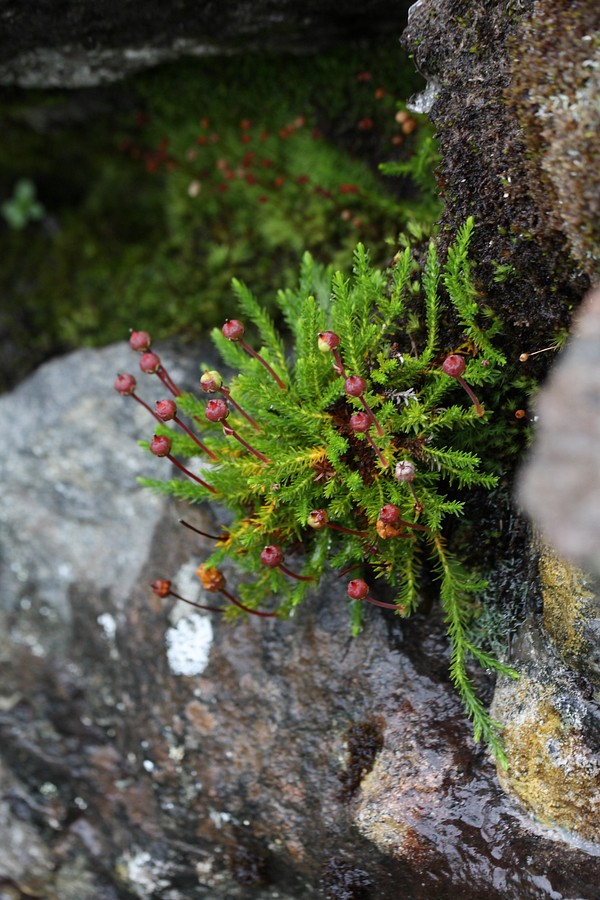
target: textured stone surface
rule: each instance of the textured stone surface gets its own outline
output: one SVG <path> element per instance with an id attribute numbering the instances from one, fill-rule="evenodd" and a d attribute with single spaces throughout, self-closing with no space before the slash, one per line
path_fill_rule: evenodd
<path id="1" fill-rule="evenodd" d="M 369 39 L 400 32 L 406 19 L 407 0 L 390 5 L 382 0 L 369 0 L 335 3 L 330 0 L 313 0 L 300 4 L 287 0 L 239 0 L 197 3 L 192 0 L 180 0 L 176 3 L 160 3 L 147 0 L 143 4 L 110 0 L 79 2 L 64 0 L 35 4 L 35 10 L 15 0 L 4 0 L 0 14 L 0 84 L 15 84 L 26 87 L 87 87 L 120 79 L 134 71 L 184 56 L 207 55 L 236 52 L 312 52 L 338 43 Z"/>
<path id="2" fill-rule="evenodd" d="M 517 364 L 520 352 L 550 345 L 552 337 L 569 322 L 570 310 L 579 304 L 589 282 L 585 264 L 571 256 L 558 205 L 553 216 L 537 201 L 541 176 L 539 158 L 532 159 L 516 105 L 529 84 L 525 71 L 517 86 L 516 73 L 524 57 L 523 50 L 535 41 L 535 23 L 530 22 L 533 0 L 481 0 L 423 0 L 415 4 L 402 40 L 429 83 L 426 107 L 439 135 L 442 159 L 437 176 L 445 206 L 442 218 L 442 241 L 450 240 L 469 215 L 474 215 L 476 226 L 471 248 L 482 290 L 481 302 L 495 310 L 503 325 L 499 339 L 510 362 Z M 547 41 L 542 52 L 545 64 L 554 71 L 564 48 Z M 566 9 L 564 4 L 541 0 L 535 4 L 537 18 L 542 22 L 547 10 Z M 538 376 L 548 366 L 548 359 L 543 356 L 532 359 L 528 369 Z M 498 266 L 513 266 L 513 274 L 498 275 Z M 597 10 L 596 0 L 584 0 L 582 5 Z M 540 69 L 535 84 L 548 83 Z M 595 104 L 589 96 L 590 116 Z M 596 132 L 589 139 L 597 147 Z M 559 131 L 564 124 L 559 120 L 555 126 Z"/>
<path id="3" fill-rule="evenodd" d="M 571 339 L 557 361 L 546 384 L 535 399 L 537 418 L 534 446 L 520 479 L 519 495 L 523 504 L 539 525 L 548 540 L 559 552 L 585 569 L 600 574 L 600 456 L 598 449 L 600 442 L 600 289 L 590 293 L 576 320 Z"/>
<path id="4" fill-rule="evenodd" d="M 594 0 L 576 0 L 566 5 L 560 0 L 538 0 L 523 21 L 515 38 L 511 89 L 530 151 L 531 185 L 536 206 L 566 235 L 572 252 L 591 273 L 598 273 L 600 265 L 600 110 L 597 99 L 600 89 L 600 8 Z M 522 46 L 527 46 L 528 52 L 522 53 Z"/>
<path id="5" fill-rule="evenodd" d="M 447 679 L 447 648 L 436 615 L 401 623 L 373 608 L 361 637 L 351 640 L 341 584 L 333 578 L 288 622 L 247 621 L 235 625 L 150 594 L 149 581 L 171 575 L 179 592 L 193 599 L 203 599 L 193 570 L 208 552 L 207 542 L 176 525 L 183 511 L 136 488 L 138 470 L 165 472 L 166 460 L 148 460 L 134 444 L 153 427 L 144 411 L 112 391 L 114 373 L 132 361 L 125 345 L 95 352 L 82 351 L 44 366 L 0 404 L 3 419 L 11 423 L 11 445 L 2 456 L 0 667 L 0 876 L 11 889 L 56 900 L 175 900 L 255 897 L 259 900 L 359 897 L 370 900 L 478 898 L 492 900 L 595 899 L 598 860 L 590 846 L 578 846 L 556 832 L 533 825 L 500 791 L 492 762 L 473 746 L 460 704 Z M 195 358 L 211 359 L 205 347 L 178 365 L 168 352 L 161 353 L 175 377 L 197 376 Z M 219 521 L 219 509 L 184 510 L 187 518 L 214 531 Z M 139 389 L 150 401 L 156 394 L 154 381 L 143 381 Z M 233 564 L 226 571 L 232 591 L 237 577 Z"/>
<path id="6" fill-rule="evenodd" d="M 544 626 L 562 660 L 590 680 L 596 689 L 600 689 L 600 583 L 598 577 L 594 578 L 559 557 L 548 546 L 542 546 L 539 567 L 543 601 L 543 620 Z"/>
<path id="7" fill-rule="evenodd" d="M 565 665 L 539 625 L 533 622 L 520 633 L 515 652 L 519 660 L 521 676 L 518 681 L 500 680 L 495 692 L 493 713 L 504 725 L 504 734 L 510 765 L 508 772 L 501 773 L 501 783 L 520 798 L 524 805 L 545 824 L 573 832 L 590 841 L 600 844 L 600 715 L 594 702 L 592 686 Z"/>

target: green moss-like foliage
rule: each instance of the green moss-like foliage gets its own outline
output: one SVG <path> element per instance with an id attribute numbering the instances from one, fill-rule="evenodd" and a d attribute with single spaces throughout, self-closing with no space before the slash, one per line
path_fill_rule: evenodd
<path id="1" fill-rule="evenodd" d="M 394 43 L 377 49 L 355 48 L 299 58 L 255 55 L 193 60 L 162 66 L 97 93 L 0 90 L 0 205 L 15 213 L 14 187 L 25 177 L 32 180 L 45 213 L 42 221 L 34 220 L 31 205 L 22 231 L 9 230 L 0 214 L 3 243 L 0 278 L 4 314 L 1 324 L 16 346 L 26 346 L 33 363 L 59 350 L 116 341 L 135 319 L 143 319 L 156 336 L 196 336 L 221 319 L 233 271 L 266 296 L 273 285 L 293 285 L 299 256 L 306 249 L 334 266 L 345 266 L 358 239 L 380 249 L 382 264 L 392 252 L 387 244 L 410 219 L 434 221 L 436 213 L 420 204 L 414 181 L 385 179 L 377 173 L 377 162 L 409 158 L 420 134 L 430 131 L 423 118 L 409 135 L 395 119 L 397 98 L 406 98 L 419 84 L 411 64 Z M 5 363 L 9 383 L 20 375 Z M 5 379 L 0 361 L 0 390 Z"/>
<path id="2" fill-rule="evenodd" d="M 493 488 L 499 479 L 485 452 L 504 436 L 504 423 L 495 426 L 493 413 L 474 403 L 442 366 L 449 352 L 466 361 L 464 380 L 496 398 L 501 390 L 505 360 L 493 343 L 498 323 L 479 311 L 467 253 L 474 220 L 466 221 L 441 267 L 432 241 L 421 273 L 408 245 L 388 273 L 372 267 L 362 244 L 355 251 L 352 278 L 337 273 L 330 279 L 308 253 L 303 258 L 298 289 L 279 292 L 278 303 L 295 340 L 291 355 L 261 304 L 239 280 L 232 283 L 245 322 L 254 324 L 260 339 L 260 354 L 272 370 L 216 329 L 212 335 L 226 364 L 239 373 L 228 384 L 231 397 L 254 421 L 254 426 L 233 407 L 224 424 L 206 422 L 204 401 L 189 393 L 178 398 L 178 406 L 203 427 L 202 440 L 218 460 L 202 469 L 214 493 L 192 480 L 144 481 L 146 485 L 194 503 L 215 498 L 234 518 L 204 566 L 215 567 L 229 556 L 254 577 L 238 587 L 244 606 L 251 610 L 274 609 L 279 616 L 289 617 L 329 568 L 356 572 L 356 567 L 394 590 L 393 610 L 408 617 L 419 605 L 421 580 L 426 569 L 435 578 L 452 648 L 450 673 L 474 725 L 475 739 L 484 738 L 502 759 L 501 741 L 466 671 L 469 658 L 494 671 L 511 672 L 475 643 L 470 629 L 479 612 L 477 597 L 486 584 L 450 551 L 446 536 L 448 520 L 460 519 L 469 490 Z M 172 453 L 184 457 L 199 455 L 199 449 L 187 435 L 158 427 L 172 438 Z M 294 564 L 271 568 L 260 562 L 266 544 L 295 555 Z M 449 348 L 440 329 L 449 314 L 460 322 L 463 344 Z M 355 432 L 350 417 L 367 408 L 373 412 L 368 434 Z M 363 377 L 367 385 L 362 398 L 345 393 L 345 376 Z M 323 351 L 317 336 L 331 329 L 339 339 L 338 355 Z M 348 600 L 353 633 L 360 632 L 362 601 Z M 396 508 L 400 518 L 390 529 L 382 519 L 382 508 L 389 504 Z M 325 511 L 327 524 L 315 529 L 313 512 Z M 231 618 L 244 613 L 233 606 L 226 611 Z M 225 428 L 232 428 L 247 445 L 240 444 Z"/>

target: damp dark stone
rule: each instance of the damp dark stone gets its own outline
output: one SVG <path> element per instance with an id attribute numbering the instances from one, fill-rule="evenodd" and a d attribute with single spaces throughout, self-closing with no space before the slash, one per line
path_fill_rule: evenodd
<path id="1" fill-rule="evenodd" d="M 382 719 L 374 717 L 354 724 L 348 729 L 347 738 L 348 761 L 346 768 L 338 775 L 341 784 L 340 795 L 341 799 L 350 800 L 360 786 L 362 779 L 373 769 L 377 755 L 384 747 L 383 724 Z"/>
<path id="2" fill-rule="evenodd" d="M 369 888 L 373 885 L 368 873 L 358 868 L 353 867 L 343 860 L 335 857 L 328 859 L 324 866 L 324 875 L 322 881 L 323 894 L 326 900 L 370 900 L 372 895 Z"/>

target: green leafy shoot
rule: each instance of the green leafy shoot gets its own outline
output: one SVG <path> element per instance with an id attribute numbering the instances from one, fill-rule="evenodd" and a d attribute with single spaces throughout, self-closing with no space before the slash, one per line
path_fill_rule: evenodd
<path id="1" fill-rule="evenodd" d="M 284 381 L 283 389 L 241 342 L 226 339 L 218 328 L 212 334 L 226 365 L 238 373 L 227 378 L 228 392 L 219 396 L 229 402 L 227 420 L 208 423 L 204 414 L 206 400 L 187 393 L 176 399 L 182 414 L 188 414 L 216 461 L 203 460 L 201 473 L 216 494 L 194 481 L 143 482 L 193 503 L 211 499 L 228 509 L 227 528 L 202 568 L 202 577 L 230 558 L 246 573 L 239 590 L 245 610 L 287 616 L 315 589 L 326 570 L 354 570 L 392 585 L 397 616 L 409 617 L 420 604 L 422 575 L 429 567 L 438 579 L 440 600 L 451 646 L 450 675 L 472 720 L 475 739 L 484 739 L 502 761 L 500 732 L 478 697 L 467 667 L 474 661 L 493 671 L 506 673 L 509 669 L 477 647 L 471 632 L 484 582 L 451 553 L 448 522 L 460 523 L 469 491 L 494 488 L 499 478 L 484 462 L 490 435 L 498 436 L 491 410 L 481 415 L 441 365 L 453 349 L 444 343 L 445 320 L 459 320 L 464 331 L 465 375 L 493 398 L 502 379 L 503 356 L 492 344 L 497 325 L 480 311 L 468 250 L 475 223 L 469 218 L 441 264 L 433 240 L 429 243 L 422 272 L 408 243 L 387 272 L 374 268 L 362 243 L 356 247 L 351 274 L 329 273 L 305 253 L 297 290 L 280 291 L 276 298 L 291 335 L 285 342 L 259 302 L 239 280 L 232 284 L 245 322 L 255 330 L 261 353 Z M 203 458 L 199 447 L 176 429 L 165 429 L 172 438 L 172 454 Z M 358 635 L 364 602 L 348 599 L 351 632 Z M 265 546 L 280 559 L 280 564 L 264 564 Z M 359 391 L 347 391 L 347 376 L 358 376 Z M 226 613 L 231 619 L 246 612 L 231 605 Z"/>

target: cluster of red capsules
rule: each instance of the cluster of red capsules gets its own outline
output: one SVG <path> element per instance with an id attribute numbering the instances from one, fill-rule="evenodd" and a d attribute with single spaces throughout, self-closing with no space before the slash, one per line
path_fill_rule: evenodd
<path id="1" fill-rule="evenodd" d="M 131 373 L 119 374 L 114 383 L 115 390 L 123 396 L 130 396 L 142 406 L 161 424 L 172 422 L 184 431 L 211 461 L 218 462 L 218 456 L 198 438 L 178 414 L 176 400 L 182 393 L 156 353 L 152 351 L 150 334 L 143 331 L 131 331 L 130 348 L 140 354 L 139 366 L 143 373 L 157 376 L 171 396 L 157 401 L 153 409 L 136 393 L 137 381 Z M 330 330 L 318 334 L 318 346 L 323 353 L 332 353 L 332 366 L 335 373 L 344 378 L 344 390 L 349 397 L 358 399 L 364 408 L 350 416 L 350 427 L 355 433 L 364 435 L 385 469 L 389 464 L 370 436 L 369 431 L 374 427 L 379 437 L 385 433 L 365 398 L 367 383 L 362 377 L 347 374 L 338 349 L 340 342 L 339 336 Z M 237 433 L 227 422 L 231 405 L 257 431 L 260 427 L 233 398 L 218 372 L 206 371 L 200 381 L 202 389 L 209 394 L 220 393 L 222 397 L 209 400 L 205 409 L 206 421 L 222 424 L 224 435 L 235 439 L 265 466 L 271 461 Z M 389 502 L 381 508 L 376 524 L 377 535 L 384 539 L 409 536 L 406 529 L 428 531 L 425 526 L 402 519 L 400 508 Z M 275 618 L 277 613 L 256 610 L 243 605 L 226 589 L 224 576 L 217 568 L 201 564 L 196 572 L 206 592 L 219 592 L 238 608 L 257 616 Z M 183 473 L 213 494 L 219 495 L 214 487 L 187 468 L 171 454 L 172 441 L 166 434 L 154 434 L 148 447 L 156 457 L 165 457 Z M 238 319 L 226 320 L 222 330 L 224 337 L 237 343 L 262 364 L 282 391 L 288 387 L 263 357 L 251 348 L 244 340 L 245 327 Z M 441 366 L 444 373 L 457 379 L 472 401 L 479 416 L 485 411 L 462 376 L 465 370 L 464 357 L 451 353 Z M 314 577 L 300 575 L 285 565 L 283 549 L 275 544 L 264 547 L 260 557 L 262 563 L 269 568 L 277 567 L 289 577 L 302 581 L 314 581 Z M 326 509 L 317 509 L 308 514 L 307 525 L 317 531 L 326 528 L 349 534 L 368 537 L 367 532 L 353 530 L 330 521 Z M 370 588 L 363 579 L 353 579 L 348 583 L 347 590 L 349 598 L 396 610 L 397 606 L 369 597 Z M 413 495 L 417 513 L 423 509 L 414 489 L 415 465 L 409 460 L 401 460 L 395 465 L 394 478 L 406 484 Z M 186 599 L 174 592 L 170 580 L 160 579 L 151 585 L 155 593 L 162 598 L 171 596 L 204 610 L 223 612 L 223 608 L 203 605 Z M 182 524 L 204 536 L 217 541 L 227 540 L 228 534 L 213 535 L 199 530 L 182 520 Z"/>

